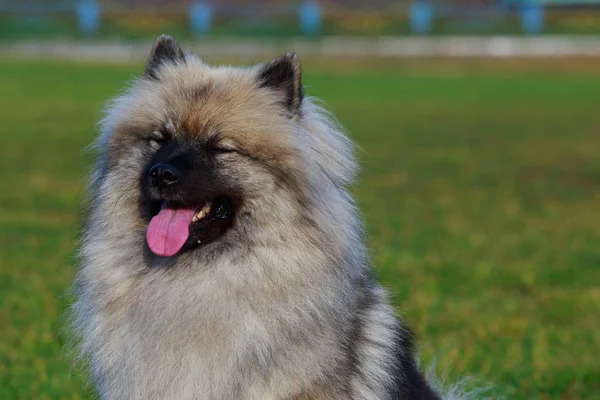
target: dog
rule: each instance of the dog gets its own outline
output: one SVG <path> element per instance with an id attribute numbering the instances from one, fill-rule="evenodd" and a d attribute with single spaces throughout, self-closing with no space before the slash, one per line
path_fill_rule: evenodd
<path id="1" fill-rule="evenodd" d="M 411 332 L 395 314 L 384 289 L 377 282 L 364 244 L 365 234 L 359 210 L 347 189 L 358 173 L 353 144 L 330 115 L 303 93 L 300 58 L 289 52 L 268 63 L 246 68 L 211 66 L 183 50 L 171 37 L 163 35 L 154 44 L 143 74 L 108 105 L 96 145 L 98 154 L 88 191 L 89 209 L 79 254 L 80 265 L 75 283 L 74 325 L 79 338 L 82 356 L 88 360 L 92 382 L 102 399 L 197 399 L 316 400 L 335 399 L 366 400 L 416 399 L 431 400 L 441 398 L 418 369 Z"/>

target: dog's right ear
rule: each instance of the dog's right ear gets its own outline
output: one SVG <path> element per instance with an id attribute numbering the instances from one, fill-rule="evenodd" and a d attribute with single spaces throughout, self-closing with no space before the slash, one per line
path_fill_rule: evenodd
<path id="1" fill-rule="evenodd" d="M 283 103 L 294 116 L 298 113 L 302 101 L 304 96 L 301 73 L 301 65 L 298 56 L 294 53 L 286 53 L 267 64 L 260 69 L 258 79 L 261 87 L 269 88 L 278 93 L 281 98 Z"/>
<path id="2" fill-rule="evenodd" d="M 164 34 L 158 37 L 152 49 L 146 65 L 144 76 L 150 79 L 158 80 L 158 75 L 157 73 L 161 66 L 168 63 L 172 63 L 185 62 L 185 54 L 177 42 L 170 36 Z"/>

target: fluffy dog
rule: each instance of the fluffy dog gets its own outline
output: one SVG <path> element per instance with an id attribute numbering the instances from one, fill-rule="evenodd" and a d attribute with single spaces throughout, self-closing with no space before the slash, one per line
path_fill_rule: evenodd
<path id="1" fill-rule="evenodd" d="M 411 335 L 395 315 L 383 289 L 376 283 L 364 244 L 363 227 L 358 210 L 346 187 L 353 182 L 357 170 L 352 144 L 332 118 L 303 93 L 300 62 L 295 54 L 286 54 L 268 63 L 251 68 L 214 67 L 183 51 L 171 37 L 161 36 L 153 47 L 144 75 L 109 105 L 97 143 L 98 155 L 89 192 L 90 208 L 80 253 L 81 265 L 76 282 L 75 325 L 81 337 L 82 354 L 89 359 L 92 378 L 102 399 L 345 399 L 360 400 L 409 399 L 438 399 L 415 365 Z"/>

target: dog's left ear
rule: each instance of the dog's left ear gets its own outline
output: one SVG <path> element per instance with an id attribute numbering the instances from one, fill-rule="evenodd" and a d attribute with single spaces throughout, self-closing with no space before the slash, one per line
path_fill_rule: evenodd
<path id="1" fill-rule="evenodd" d="M 163 64 L 181 62 L 185 62 L 185 56 L 183 51 L 177 42 L 170 36 L 164 34 L 158 37 L 152 49 L 147 62 L 144 76 L 151 79 L 158 79 L 158 71 Z"/>
<path id="2" fill-rule="evenodd" d="M 294 116 L 297 114 L 304 95 L 303 91 L 301 75 L 301 64 L 298 56 L 293 53 L 287 53 L 270 62 L 259 70 L 258 78 L 261 87 L 269 88 L 276 91 L 280 96 L 284 104 Z"/>

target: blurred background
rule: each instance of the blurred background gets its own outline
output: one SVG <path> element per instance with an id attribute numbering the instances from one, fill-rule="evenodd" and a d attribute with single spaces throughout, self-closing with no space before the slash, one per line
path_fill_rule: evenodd
<path id="1" fill-rule="evenodd" d="M 350 35 L 354 36 L 405 35 L 413 33 L 442 35 L 453 34 L 531 34 L 540 33 L 593 34 L 599 31 L 599 1 L 593 0 L 382 0 L 363 1 L 355 0 L 325 0 L 321 1 L 279 0 L 246 1 L 240 0 L 205 1 L 181 0 L 167 1 L 163 0 L 0 0 L 1 33 L 9 38 L 54 38 L 59 37 L 80 38 L 85 37 L 137 39 L 154 35 L 156 31 L 166 30 L 179 37 L 237 35 L 282 38 L 299 35 Z"/>
<path id="2" fill-rule="evenodd" d="M 85 369 L 70 367 L 64 313 L 71 300 L 68 288 L 76 270 L 75 251 L 82 215 L 86 177 L 93 153 L 85 150 L 94 139 L 103 105 L 141 71 L 155 36 L 166 32 L 208 62 L 246 64 L 266 61 L 286 51 L 296 51 L 302 59 L 307 94 L 321 97 L 357 141 L 363 172 L 353 190 L 364 213 L 375 266 L 383 282 L 394 294 L 394 301 L 419 338 L 422 366 L 429 366 L 450 383 L 470 375 L 479 381 L 475 386 L 492 385 L 487 397 L 513 399 L 600 399 L 600 61 L 600 1 L 422 0 L 314 1 L 0 0 L 0 375 L 0 399 L 66 399 L 95 398 L 85 380 Z"/>

